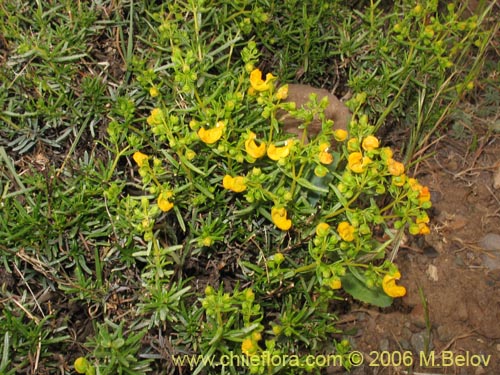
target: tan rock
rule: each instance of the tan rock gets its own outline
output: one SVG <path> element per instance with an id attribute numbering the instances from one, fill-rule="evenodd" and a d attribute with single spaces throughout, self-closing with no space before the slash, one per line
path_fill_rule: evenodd
<path id="1" fill-rule="evenodd" d="M 499 164 L 496 169 L 493 176 L 493 187 L 496 189 L 500 189 L 500 164 Z"/>
<path id="2" fill-rule="evenodd" d="M 311 86 L 300 84 L 288 84 L 288 96 L 285 102 L 295 102 L 297 110 L 310 101 L 309 97 L 313 93 L 317 95 L 318 102 L 328 96 L 328 106 L 325 110 L 325 116 L 334 122 L 333 129 L 342 129 L 346 130 L 351 118 L 351 114 L 347 106 L 334 95 L 323 89 L 315 88 Z M 280 110 L 277 115 L 279 121 L 283 123 L 283 128 L 286 132 L 295 134 L 302 137 L 303 130 L 298 127 L 302 124 L 301 120 L 294 118 L 284 110 Z M 309 139 L 317 135 L 321 130 L 321 122 L 317 117 L 312 122 L 308 127 L 308 137 Z"/>

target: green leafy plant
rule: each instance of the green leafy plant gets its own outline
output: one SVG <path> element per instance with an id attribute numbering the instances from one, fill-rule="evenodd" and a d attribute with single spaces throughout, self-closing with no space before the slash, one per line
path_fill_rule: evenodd
<path id="1" fill-rule="evenodd" d="M 103 95 L 105 84 L 97 77 L 90 78 L 94 64 L 90 55 L 92 40 L 102 32 L 103 27 L 95 22 L 101 10 L 98 6 L 80 7 L 72 1 L 63 1 L 57 4 L 41 3 L 27 7 L 20 3 L 10 2 L 0 5 L 0 16 L 7 21 L 0 26 L 3 39 L 9 52 L 9 64 L 0 64 L 0 71 L 2 94 L 0 98 L 0 121 L 4 124 L 0 130 L 2 146 L 7 146 L 14 151 L 23 154 L 40 145 L 58 149 L 82 127 L 93 127 L 104 110 L 104 100 L 110 100 Z M 91 107 L 86 105 L 92 101 Z"/>
<path id="2" fill-rule="evenodd" d="M 208 290 L 202 302 L 207 319 L 200 333 L 203 353 L 207 355 L 233 350 L 251 355 L 249 339 L 255 345 L 264 328 L 260 322 L 263 316 L 277 314 L 275 304 L 264 302 L 266 293 L 282 282 L 305 285 L 294 298 L 305 300 L 306 308 L 297 310 L 283 292 L 286 308 L 275 326 L 282 326 L 287 347 L 295 336 L 305 343 L 320 339 L 321 331 L 313 329 L 306 334 L 305 321 L 313 321 L 342 290 L 363 301 L 380 306 L 389 306 L 393 298 L 405 295 L 405 288 L 395 283 L 401 277 L 395 265 L 386 258 L 386 249 L 395 238 L 394 231 L 408 230 L 413 234 L 429 233 L 427 210 L 431 206 L 429 190 L 406 175 L 404 165 L 394 159 L 392 149 L 381 146 L 366 115 L 358 114 L 368 97 L 362 93 L 350 100 L 354 111 L 349 131 L 334 128 L 333 122 L 324 116 L 327 100 L 318 101 L 313 94 L 308 104 L 300 108 L 286 101 L 288 85 L 276 86 L 277 79 L 269 72 L 265 77 L 257 67 L 258 53 L 254 41 L 241 48 L 241 60 L 232 57 L 236 38 L 216 49 L 230 68 L 220 71 L 213 65 L 214 54 L 203 38 L 198 20 L 211 17 L 190 3 L 185 11 L 191 14 L 186 25 L 175 32 L 170 19 L 163 20 L 160 28 L 169 30 L 167 46 L 171 52 L 171 60 L 164 73 L 168 79 L 148 70 L 138 78 L 155 103 L 146 120 L 147 126 L 141 129 L 127 127 L 134 132 L 117 133 L 114 127 L 133 123 L 132 110 L 123 111 L 125 123 L 114 122 L 109 131 L 119 153 L 132 153 L 144 194 L 129 195 L 119 203 L 119 208 L 147 245 L 134 255 L 146 264 L 143 276 L 148 292 L 139 310 L 140 314 L 156 310 L 160 315 L 153 322 L 176 321 L 179 310 L 171 305 L 172 298 L 178 301 L 188 289 L 173 281 L 172 265 L 185 266 L 185 262 L 193 256 L 216 256 L 226 249 L 242 249 L 242 272 L 252 269 L 245 277 L 251 288 L 243 292 L 230 294 Z M 284 132 L 277 111 L 285 111 L 302 122 L 303 136 L 298 139 Z M 246 294 L 251 295 L 259 318 L 256 322 L 239 316 L 245 312 Z M 308 126 L 316 116 L 322 123 L 322 131 L 308 142 Z M 194 31 L 194 38 L 185 39 L 186 28 Z M 278 344 L 269 342 L 265 345 L 280 352 Z M 318 304 L 312 302 L 311 293 L 320 296 Z M 129 140 L 129 144 L 120 150 L 120 140 Z M 164 289 L 167 284 L 173 288 L 170 293 Z"/>
<path id="3" fill-rule="evenodd" d="M 0 4 L 0 95 L 0 248 L 7 286 L 0 285 L 4 306 L 0 331 L 0 373 L 18 373 L 43 362 L 46 371 L 56 372 L 60 366 L 53 353 L 68 351 L 64 358 L 78 373 L 99 374 L 190 371 L 196 373 L 321 373 L 322 363 L 307 363 L 305 357 L 333 352 L 347 370 L 351 367 L 349 336 L 337 329 L 337 314 L 357 300 L 384 308 L 405 293 L 404 280 L 388 251 L 405 230 L 415 235 L 429 232 L 430 191 L 412 177 L 384 136 L 393 128 L 412 134 L 404 148 L 407 162 L 452 113 L 457 103 L 480 86 L 478 77 L 488 45 L 497 27 L 485 27 L 493 5 L 480 8 L 475 16 L 465 16 L 465 5 L 439 5 L 436 1 L 358 2 L 347 5 L 337 1 L 253 1 L 115 2 L 106 0 L 99 2 L 7 2 Z M 353 116 L 348 132 L 336 128 L 323 112 L 327 103 L 312 95 L 303 107 L 286 102 L 288 81 L 309 82 L 347 97 Z M 93 319 L 94 332 L 81 344 L 85 357 L 73 359 L 75 339 L 62 333 L 69 328 L 81 334 L 82 321 Z M 283 112 L 300 121 L 299 138 L 283 132 Z M 44 319 L 31 314 L 37 298 L 49 290 L 55 294 L 39 310 Z M 9 289 L 11 271 L 26 281 Z M 34 150 L 50 158 L 41 166 L 30 152 Z M 322 131 L 311 135 L 312 118 L 321 121 Z M 239 359 L 231 364 L 220 362 L 223 355 Z M 175 355 L 193 356 L 186 362 L 176 362 Z M 496 90 L 486 95 L 495 103 Z M 283 360 L 276 363 L 265 359 L 274 356 Z"/>
<path id="4" fill-rule="evenodd" d="M 75 362 L 75 368 L 79 373 L 104 375 L 109 374 L 143 374 L 150 371 L 149 363 L 150 359 L 141 359 L 138 352 L 141 348 L 141 341 L 147 330 L 143 330 L 136 332 L 124 332 L 124 320 L 119 325 L 108 320 L 101 324 L 97 323 L 96 328 L 97 335 L 90 340 L 87 346 L 93 350 L 91 360 L 81 357 L 77 358 Z"/>
<path id="5" fill-rule="evenodd" d="M 477 9 L 477 14 L 469 16 L 465 14 L 467 3 L 458 4 L 454 2 L 443 5 L 434 0 L 426 0 L 421 2 L 403 1 L 395 3 L 388 12 L 381 2 L 371 2 L 364 11 L 356 11 L 344 24 L 345 36 L 340 39 L 340 49 L 347 52 L 345 57 L 351 62 L 348 85 L 355 93 L 364 92 L 368 95 L 364 108 L 365 113 L 377 118 L 375 125 L 377 129 L 388 124 L 398 124 L 403 129 L 408 129 L 411 136 L 405 147 L 405 159 L 409 161 L 417 149 L 423 146 L 433 132 L 441 130 L 463 96 L 473 89 L 485 59 L 487 47 L 495 33 L 495 27 L 481 27 L 491 13 L 494 3 Z"/>

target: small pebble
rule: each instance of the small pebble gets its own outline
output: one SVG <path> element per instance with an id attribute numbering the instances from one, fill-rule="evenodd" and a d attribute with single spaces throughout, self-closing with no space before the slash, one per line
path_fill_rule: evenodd
<path id="1" fill-rule="evenodd" d="M 486 253 L 481 255 L 482 260 L 482 264 L 486 267 L 491 270 L 496 270 L 500 269 L 500 252 L 496 252 Z"/>
<path id="2" fill-rule="evenodd" d="M 439 277 L 438 276 L 438 271 L 437 267 L 431 264 L 429 264 L 426 272 L 430 280 L 435 282 L 438 281 Z"/>
<path id="3" fill-rule="evenodd" d="M 500 269 L 496 269 L 498 270 L 492 270 L 487 273 L 487 275 L 486 284 L 490 287 L 496 287 L 497 285 L 500 281 Z"/>
<path id="4" fill-rule="evenodd" d="M 464 266 L 464 262 L 462 256 L 458 255 L 456 255 L 455 258 L 455 263 L 456 265 L 462 267 L 460 266 Z"/>
<path id="5" fill-rule="evenodd" d="M 500 269 L 500 235 L 493 233 L 487 233 L 479 242 L 479 244 L 486 252 L 481 255 L 482 263 L 484 266 L 491 270 L 496 270 Z"/>
<path id="6" fill-rule="evenodd" d="M 496 189 L 500 189 L 500 165 L 499 165 L 494 173 L 493 180 L 493 187 Z"/>
<path id="7" fill-rule="evenodd" d="M 387 351 L 389 348 L 389 340 L 385 338 L 380 341 L 379 346 L 380 351 Z"/>
<path id="8" fill-rule="evenodd" d="M 423 249 L 423 253 L 426 257 L 430 258 L 434 258 L 438 257 L 439 253 L 435 248 L 435 247 L 428 245 L 430 246 L 425 246 Z"/>
<path id="9" fill-rule="evenodd" d="M 465 218 L 461 216 L 458 216 L 453 219 L 453 220 L 449 222 L 448 227 L 450 229 L 454 231 L 461 229 L 467 225 L 468 224 L 468 220 Z"/>
<path id="10" fill-rule="evenodd" d="M 413 326 L 417 329 L 420 330 L 426 327 L 425 315 L 423 306 L 422 304 L 418 304 L 413 307 L 413 308 L 410 314 L 410 318 Z"/>
<path id="11" fill-rule="evenodd" d="M 404 350 L 411 350 L 411 346 L 407 339 L 401 339 L 399 342 L 400 347 Z"/>
<path id="12" fill-rule="evenodd" d="M 455 308 L 455 316 L 461 321 L 465 321 L 469 319 L 469 315 L 466 304 L 462 302 L 463 303 L 459 303 Z"/>
<path id="13" fill-rule="evenodd" d="M 433 345 L 432 344 L 432 337 L 429 337 L 429 333 L 425 330 L 418 333 L 413 334 L 410 340 L 412 346 L 414 350 L 418 353 L 423 352 L 427 349 L 432 349 Z M 428 341 L 428 348 L 426 348 L 425 343 L 426 345 L 426 341 Z"/>
<path id="14" fill-rule="evenodd" d="M 479 242 L 479 245 L 484 249 L 490 251 L 500 251 L 500 235 L 495 233 L 489 233 L 484 236 L 483 236 Z"/>
<path id="15" fill-rule="evenodd" d="M 456 330 L 448 325 L 444 324 L 445 325 L 440 325 L 436 330 L 438 337 L 441 342 L 447 342 L 451 340 L 456 334 Z"/>

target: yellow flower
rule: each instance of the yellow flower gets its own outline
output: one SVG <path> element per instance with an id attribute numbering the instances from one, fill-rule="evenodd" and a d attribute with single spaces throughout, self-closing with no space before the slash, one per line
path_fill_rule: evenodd
<path id="1" fill-rule="evenodd" d="M 237 193 L 245 191 L 247 187 L 245 183 L 245 177 L 241 176 L 239 176 L 233 177 L 229 175 L 225 175 L 223 179 L 223 187 L 226 189 L 233 191 Z"/>
<path id="2" fill-rule="evenodd" d="M 161 211 L 166 212 L 170 211 L 173 208 L 174 204 L 168 200 L 173 196 L 173 191 L 163 191 L 159 196 L 157 201 L 158 207 L 159 207 Z"/>
<path id="3" fill-rule="evenodd" d="M 412 190 L 420 190 L 422 187 L 415 178 L 410 178 L 409 177 L 408 182 Z"/>
<path id="4" fill-rule="evenodd" d="M 201 242 L 203 246 L 208 247 L 212 246 L 214 242 L 213 238 L 209 236 L 205 237 L 204 237 Z"/>
<path id="5" fill-rule="evenodd" d="M 354 240 L 354 236 L 355 228 L 347 222 L 342 222 L 338 224 L 337 230 L 341 238 L 345 241 L 350 242 Z"/>
<path id="6" fill-rule="evenodd" d="M 280 265 L 285 259 L 284 255 L 282 253 L 278 252 L 271 257 L 275 264 Z"/>
<path id="7" fill-rule="evenodd" d="M 341 287 L 341 280 L 339 279 L 333 278 L 329 281 L 328 285 L 330 288 L 334 290 L 342 288 Z"/>
<path id="8" fill-rule="evenodd" d="M 253 90 L 260 92 L 269 90 L 272 86 L 272 81 L 276 78 L 270 73 L 269 72 L 266 76 L 266 81 L 263 81 L 262 76 L 262 72 L 258 69 L 254 69 L 250 74 L 250 83 Z"/>
<path id="9" fill-rule="evenodd" d="M 248 138 L 245 142 L 245 149 L 249 156 L 250 156 L 255 159 L 257 159 L 265 155 L 266 151 L 266 145 L 263 141 L 258 147 L 255 142 L 256 134 L 252 132 L 250 132 Z"/>
<path id="10" fill-rule="evenodd" d="M 255 342 L 250 338 L 247 338 L 243 340 L 241 347 L 242 352 L 245 354 L 249 356 L 255 354 L 258 348 Z"/>
<path id="11" fill-rule="evenodd" d="M 271 217 L 274 224 L 280 229 L 284 231 L 285 231 L 289 230 L 292 224 L 291 220 L 287 218 L 287 212 L 285 208 L 283 207 L 273 207 L 271 211 Z"/>
<path id="12" fill-rule="evenodd" d="M 430 233 L 430 228 L 424 223 L 418 223 L 419 230 L 417 234 L 426 235 Z"/>
<path id="13" fill-rule="evenodd" d="M 365 171 L 366 167 L 371 161 L 371 159 L 367 157 L 363 157 L 363 155 L 359 152 L 354 152 L 350 154 L 349 153 L 348 162 L 348 168 L 354 172 L 357 173 L 361 173 Z"/>
<path id="14" fill-rule="evenodd" d="M 185 153 L 185 155 L 187 159 L 187 160 L 191 161 L 192 160 L 196 157 L 196 152 L 190 149 L 187 149 Z"/>
<path id="15" fill-rule="evenodd" d="M 212 144 L 218 141 L 221 137 L 223 133 L 225 126 L 223 122 L 222 121 L 218 121 L 215 127 L 207 130 L 203 127 L 199 129 L 197 134 L 202 141 L 207 144 Z"/>
<path id="16" fill-rule="evenodd" d="M 255 297 L 255 295 L 252 289 L 248 288 L 246 289 L 245 289 L 243 293 L 245 298 L 245 300 L 250 302 L 254 301 Z M 256 340 L 260 340 L 260 338 Z"/>
<path id="17" fill-rule="evenodd" d="M 404 286 L 400 286 L 396 285 L 396 280 L 400 279 L 401 275 L 399 271 L 398 271 L 393 274 L 394 275 L 386 274 L 384 277 L 382 282 L 382 286 L 385 293 L 389 296 L 395 298 L 399 297 L 403 297 L 406 293 L 406 290 Z"/>
<path id="18" fill-rule="evenodd" d="M 159 125 L 162 123 L 163 119 L 163 112 L 162 110 L 158 108 L 154 108 L 151 112 L 150 116 L 148 116 L 147 121 L 147 123 L 151 126 Z"/>
<path id="19" fill-rule="evenodd" d="M 424 36 L 425 36 L 430 39 L 433 38 L 433 37 L 435 33 L 433 27 L 430 25 L 429 25 L 425 27 L 424 32 Z"/>
<path id="20" fill-rule="evenodd" d="M 145 154 L 141 152 L 138 151 L 133 154 L 133 158 L 139 167 L 142 167 L 147 161 L 149 157 Z"/>
<path id="21" fill-rule="evenodd" d="M 387 161 L 388 169 L 389 173 L 394 176 L 396 176 L 396 177 L 401 175 L 405 172 L 405 168 L 403 164 L 394 160 L 395 159 L 389 158 Z"/>
<path id="22" fill-rule="evenodd" d="M 418 196 L 420 204 L 430 201 L 431 196 L 428 187 L 424 186 L 420 191 L 419 198 Z"/>
<path id="23" fill-rule="evenodd" d="M 408 181 L 410 186 L 412 190 L 420 192 L 418 197 L 420 205 L 421 204 L 430 201 L 431 197 L 431 196 L 430 192 L 428 188 L 429 187 L 423 186 L 414 178 L 409 178 Z"/>
<path id="24" fill-rule="evenodd" d="M 427 213 L 423 212 L 418 218 L 417 216 L 416 222 L 417 224 L 424 223 L 429 223 L 430 220 L 427 214 Z"/>
<path id="25" fill-rule="evenodd" d="M 153 86 L 149 89 L 149 93 L 152 98 L 154 98 L 158 96 L 159 95 L 159 91 L 157 87 L 155 86 Z"/>
<path id="26" fill-rule="evenodd" d="M 197 120 L 193 119 L 191 119 L 189 123 L 189 128 L 192 130 L 196 130 L 198 128 L 199 124 Z"/>
<path id="27" fill-rule="evenodd" d="M 371 136 L 367 136 L 362 142 L 362 148 L 366 151 L 370 151 L 374 150 L 379 147 L 379 142 L 377 138 L 373 136 L 369 135 Z"/>
<path id="28" fill-rule="evenodd" d="M 80 374 L 86 374 L 88 370 L 93 368 L 91 366 L 85 357 L 78 357 L 74 362 L 74 367 L 76 372 Z"/>
<path id="29" fill-rule="evenodd" d="M 430 220 L 427 214 L 425 212 L 416 218 L 416 224 L 411 225 L 410 228 L 410 233 L 414 235 L 419 235 L 417 234 L 425 235 L 430 233 L 430 229 L 427 224 L 428 224 Z"/>
<path id="30" fill-rule="evenodd" d="M 346 130 L 342 129 L 336 129 L 333 133 L 335 140 L 339 142 L 342 142 L 346 140 L 348 136 L 348 132 Z"/>
<path id="31" fill-rule="evenodd" d="M 319 237 L 323 237 L 327 235 L 330 227 L 329 223 L 321 222 L 317 225 L 315 233 Z"/>
<path id="32" fill-rule="evenodd" d="M 290 150 L 293 144 L 293 140 L 286 140 L 285 145 L 281 147 L 277 147 L 273 144 L 269 145 L 268 149 L 267 150 L 267 154 L 270 159 L 277 161 L 288 156 L 290 152 Z"/>
<path id="33" fill-rule="evenodd" d="M 281 333 L 283 329 L 283 327 L 279 325 L 272 325 L 272 331 L 275 336 L 279 336 Z"/>
<path id="34" fill-rule="evenodd" d="M 319 153 L 319 159 L 322 164 L 331 164 L 333 161 L 333 156 L 328 151 L 329 146 L 330 148 L 330 144 L 326 143 L 322 143 L 319 147 L 320 152 Z"/>
<path id="35" fill-rule="evenodd" d="M 276 99 L 279 100 L 285 100 L 288 96 L 288 84 L 281 86 L 278 90 L 276 94 Z"/>

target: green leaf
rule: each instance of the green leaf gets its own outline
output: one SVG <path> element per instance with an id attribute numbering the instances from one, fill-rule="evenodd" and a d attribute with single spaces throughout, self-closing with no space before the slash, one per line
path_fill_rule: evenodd
<path id="1" fill-rule="evenodd" d="M 298 184 L 310 190 L 321 193 L 328 193 L 328 189 L 327 188 L 318 186 L 311 183 L 311 182 L 304 178 L 298 178 L 297 180 Z"/>
<path id="2" fill-rule="evenodd" d="M 342 287 L 344 290 L 356 299 L 379 307 L 387 307 L 391 305 L 393 300 L 392 298 L 385 294 L 381 288 L 368 288 L 364 282 L 364 281 L 355 276 L 351 273 L 347 273 L 342 278 L 341 276 Z"/>
<path id="3" fill-rule="evenodd" d="M 323 177 L 319 177 L 313 174 L 310 179 L 312 184 L 318 188 L 328 192 L 329 188 L 329 184 L 333 181 L 334 177 L 334 173 L 333 173 L 336 169 L 340 160 L 340 152 L 332 152 L 334 158 L 334 162 L 326 167 L 332 172 Z M 315 207 L 319 199 L 327 193 L 321 192 L 313 191 L 308 195 L 308 199 L 309 203 L 312 207 Z"/>
<path id="4" fill-rule="evenodd" d="M 183 164 L 193 171 L 203 176 L 206 176 L 206 173 L 200 169 L 198 168 L 189 161 L 188 160 L 187 158 L 182 155 L 178 155 L 181 162 Z"/>

